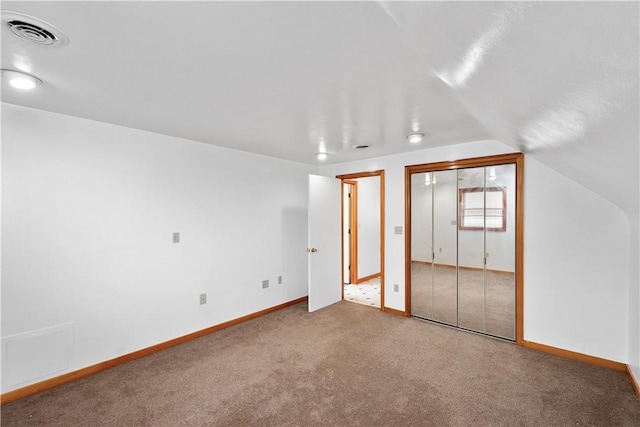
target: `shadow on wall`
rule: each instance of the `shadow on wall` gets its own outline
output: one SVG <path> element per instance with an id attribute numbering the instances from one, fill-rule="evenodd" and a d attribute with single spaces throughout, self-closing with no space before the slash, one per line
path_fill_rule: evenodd
<path id="1" fill-rule="evenodd" d="M 307 284 L 308 272 L 307 254 L 306 249 L 307 245 L 308 209 L 285 208 L 282 213 L 283 227 L 283 237 L 282 241 L 284 246 L 281 249 L 283 256 L 283 271 L 287 272 L 290 276 L 291 280 L 300 280 L 300 283 L 287 287 L 287 296 L 293 298 L 304 296 L 308 294 Z"/>

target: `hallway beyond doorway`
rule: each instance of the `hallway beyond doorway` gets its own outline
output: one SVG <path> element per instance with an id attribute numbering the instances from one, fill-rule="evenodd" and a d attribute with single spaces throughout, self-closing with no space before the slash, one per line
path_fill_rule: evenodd
<path id="1" fill-rule="evenodd" d="M 380 308 L 380 297 L 381 293 L 380 286 L 380 277 L 375 278 L 359 284 L 344 284 L 344 300 L 369 306 L 371 307 Z"/>

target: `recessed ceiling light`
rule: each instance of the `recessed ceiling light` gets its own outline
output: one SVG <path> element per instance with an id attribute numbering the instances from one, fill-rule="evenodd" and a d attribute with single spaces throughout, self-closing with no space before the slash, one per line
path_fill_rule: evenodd
<path id="1" fill-rule="evenodd" d="M 318 152 L 320 153 L 316 153 L 315 155 L 318 160 L 326 160 L 328 156 L 328 154 L 323 152 Z"/>
<path id="2" fill-rule="evenodd" d="M 42 84 L 42 80 L 41 80 L 36 77 L 19 71 L 2 69 L 1 71 L 3 76 L 7 80 L 10 85 L 18 89 L 27 90 L 34 89 L 38 85 Z"/>
<path id="3" fill-rule="evenodd" d="M 408 135 L 408 137 L 407 138 L 410 143 L 415 144 L 421 142 L 424 136 L 424 134 L 420 133 L 415 133 Z"/>

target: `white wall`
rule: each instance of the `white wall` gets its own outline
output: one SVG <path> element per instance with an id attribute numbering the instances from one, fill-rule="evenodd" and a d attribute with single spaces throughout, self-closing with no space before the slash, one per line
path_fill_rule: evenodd
<path id="1" fill-rule="evenodd" d="M 640 385 L 640 246 L 640 220 L 636 214 L 630 221 L 631 226 L 630 239 L 630 274 L 629 299 L 629 364 L 635 378 L 636 383 Z"/>
<path id="2" fill-rule="evenodd" d="M 524 339 L 616 361 L 626 362 L 629 356 L 628 345 L 628 279 L 629 225 L 625 214 L 611 203 L 576 183 L 526 156 L 525 162 L 524 277 L 525 304 L 524 311 Z M 386 179 L 385 306 L 404 311 L 404 236 L 393 235 L 393 226 L 404 224 L 404 166 L 512 152 L 512 148 L 495 141 L 483 141 L 431 149 L 362 161 L 321 167 L 321 174 L 333 175 L 384 169 Z M 393 292 L 393 284 L 400 284 L 400 292 Z"/>
<path id="3" fill-rule="evenodd" d="M 615 361 L 628 362 L 628 321 L 629 223 L 626 215 L 617 207 L 596 194 L 527 156 L 525 168 L 524 303 L 525 339 Z"/>
<path id="4" fill-rule="evenodd" d="M 10 370 L 13 376 L 3 375 L 3 392 L 52 376 L 109 359 L 307 295 L 307 175 L 316 168 L 145 132 L 11 105 L 2 104 L 2 343 L 9 356 L 2 360 L 3 374 Z M 55 354 L 56 360 L 18 360 L 29 347 L 33 354 Z M 172 244 L 172 232 L 181 232 L 181 243 Z M 207 305 L 199 305 L 200 293 L 207 293 Z M 270 279 L 270 288 L 262 289 L 262 279 Z M 278 275 L 282 275 L 284 284 L 277 284 Z M 41 369 L 33 369 L 33 364 L 42 363 Z"/>
<path id="5" fill-rule="evenodd" d="M 358 183 L 358 189 L 357 193 L 358 201 L 358 271 L 358 279 L 380 273 L 380 177 L 375 176 L 355 179 Z"/>
<path id="6" fill-rule="evenodd" d="M 636 194 L 634 211 L 629 213 L 630 230 L 629 237 L 630 241 L 629 262 L 629 346 L 628 352 L 629 361 L 628 362 L 637 385 L 640 385 L 640 191 Z"/>

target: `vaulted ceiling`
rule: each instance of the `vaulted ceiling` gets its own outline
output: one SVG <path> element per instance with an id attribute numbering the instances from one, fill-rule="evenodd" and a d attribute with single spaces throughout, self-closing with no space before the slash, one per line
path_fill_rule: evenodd
<path id="1" fill-rule="evenodd" d="M 635 2 L 159 2 L 64 2 L 2 2 L 2 68 L 22 70 L 39 77 L 44 83 L 31 92 L 20 92 L 3 82 L 2 101 L 15 104 L 149 131 L 303 163 L 320 164 L 314 154 L 323 151 L 330 153 L 325 163 L 341 162 L 463 142 L 495 139 L 524 152 L 609 199 L 633 215 L 637 215 L 640 191 L 639 72 L 639 4 Z M 70 38 L 67 46 L 44 47 L 14 37 L 6 24 L 6 11 L 20 12 L 50 23 Z M 412 131 L 426 134 L 422 143 L 413 146 L 405 140 Z M 358 145 L 370 145 L 369 149 L 354 149 Z"/>

